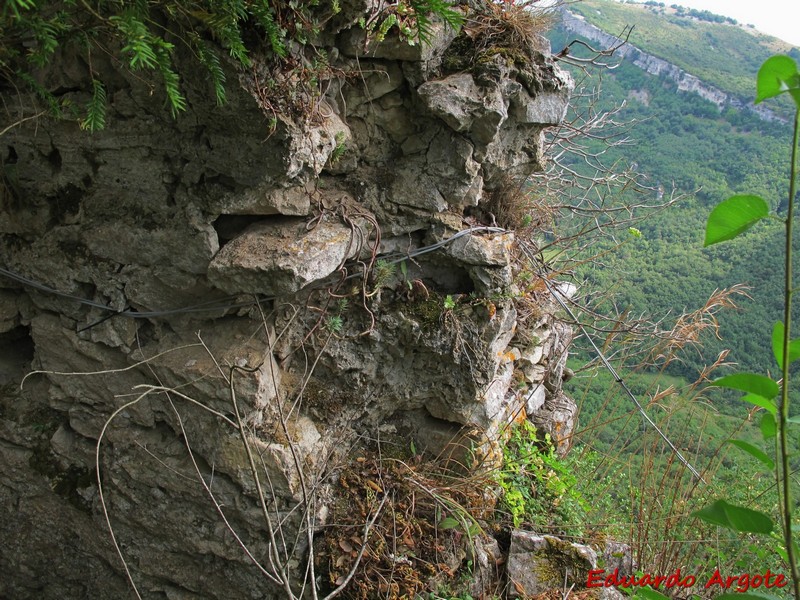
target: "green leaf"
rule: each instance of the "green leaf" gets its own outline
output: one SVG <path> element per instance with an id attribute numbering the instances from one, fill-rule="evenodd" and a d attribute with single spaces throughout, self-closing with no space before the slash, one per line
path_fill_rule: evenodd
<path id="1" fill-rule="evenodd" d="M 713 600 L 780 600 L 779 596 L 763 593 L 751 593 L 725 593 L 715 596 Z"/>
<path id="2" fill-rule="evenodd" d="M 783 346 L 784 326 L 782 322 L 776 322 L 773 329 L 772 336 L 772 342 L 773 352 L 779 367 L 783 368 Z M 790 341 L 789 349 L 789 364 L 800 358 L 800 339 Z"/>
<path id="3" fill-rule="evenodd" d="M 777 412 L 777 407 L 773 401 L 756 394 L 747 394 L 741 399 L 752 404 L 759 407 L 763 408 L 768 411 L 774 416 Z"/>
<path id="4" fill-rule="evenodd" d="M 448 517 L 439 522 L 438 527 L 443 530 L 456 528 L 461 526 L 461 524 L 456 518 Z"/>
<path id="5" fill-rule="evenodd" d="M 789 417 L 787 420 L 787 422 L 792 423 L 800 423 L 800 416 L 795 416 L 793 417 Z"/>
<path id="6" fill-rule="evenodd" d="M 761 462 L 770 470 L 774 469 L 774 462 L 767 454 L 757 447 L 743 440 L 729 440 L 729 443 L 736 446 L 751 455 Z"/>
<path id="7" fill-rule="evenodd" d="M 762 417 L 760 424 L 760 428 L 762 433 L 763 440 L 767 440 L 775 437 L 777 430 L 776 422 L 772 414 L 766 412 Z"/>
<path id="8" fill-rule="evenodd" d="M 711 505 L 691 514 L 706 522 L 736 531 L 766 534 L 770 534 L 774 526 L 771 518 L 760 512 L 730 504 L 723 500 L 718 500 Z"/>
<path id="9" fill-rule="evenodd" d="M 766 99 L 775 97 L 785 92 L 789 92 L 796 104 L 800 107 L 800 75 L 795 61 L 787 55 L 776 55 L 768 59 L 762 64 L 757 77 L 757 95 L 755 101 L 756 105 Z"/>
<path id="10" fill-rule="evenodd" d="M 752 195 L 739 195 L 731 197 L 717 205 L 710 214 L 707 221 L 704 247 L 720 242 L 732 239 L 743 233 L 756 223 L 769 215 L 769 208 L 767 204 L 762 198 Z"/>
<path id="11" fill-rule="evenodd" d="M 713 381 L 710 385 L 739 390 L 760 396 L 767 399 L 771 399 L 777 396 L 779 392 L 779 388 L 776 382 L 770 378 L 762 375 L 749 373 L 738 373 L 723 377 Z"/>
<path id="12" fill-rule="evenodd" d="M 648 587 L 642 587 L 644 588 L 637 589 L 633 596 L 634 598 L 638 597 L 643 598 L 647 600 L 669 600 L 669 597 L 654 590 Z"/>

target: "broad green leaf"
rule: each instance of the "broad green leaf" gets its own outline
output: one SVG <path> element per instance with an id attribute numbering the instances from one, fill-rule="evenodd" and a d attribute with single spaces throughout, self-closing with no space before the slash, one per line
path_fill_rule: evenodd
<path id="1" fill-rule="evenodd" d="M 747 394 L 741 399 L 752 404 L 759 407 L 763 408 L 768 411 L 774 416 L 777 412 L 777 407 L 773 401 L 758 395 L 754 394 Z"/>
<path id="2" fill-rule="evenodd" d="M 756 223 L 769 215 L 769 208 L 767 204 L 762 198 L 752 195 L 738 195 L 731 197 L 717 205 L 710 214 L 707 221 L 704 245 L 706 247 L 716 243 L 732 239 L 743 233 Z"/>
<path id="3" fill-rule="evenodd" d="M 762 417 L 760 424 L 760 428 L 762 433 L 763 440 L 767 440 L 775 437 L 777 430 L 776 422 L 772 414 L 766 412 Z"/>
<path id="4" fill-rule="evenodd" d="M 762 64 L 757 77 L 757 95 L 755 101 L 756 105 L 766 99 L 777 96 L 788 91 L 797 105 L 800 106 L 800 75 L 795 61 L 787 55 L 776 55 L 768 59 Z"/>
<path id="5" fill-rule="evenodd" d="M 644 587 L 636 590 L 633 596 L 635 599 L 636 597 L 643 598 L 646 600 L 669 600 L 669 597 L 654 590 L 648 587 Z"/>
<path id="6" fill-rule="evenodd" d="M 783 368 L 783 346 L 784 326 L 782 322 L 776 322 L 772 334 L 772 344 L 773 352 L 779 367 Z M 789 364 L 800 358 L 800 339 L 790 341 L 789 350 Z"/>
<path id="7" fill-rule="evenodd" d="M 730 504 L 723 500 L 718 500 L 711 505 L 691 514 L 706 522 L 731 529 L 735 531 L 768 534 L 772 532 L 774 526 L 770 517 L 760 512 Z"/>
<path id="8" fill-rule="evenodd" d="M 743 440 L 729 440 L 729 442 L 751 455 L 764 464 L 770 470 L 774 469 L 774 462 L 767 454 L 757 447 Z"/>
<path id="9" fill-rule="evenodd" d="M 800 423 L 800 416 L 795 416 L 793 417 L 789 417 L 787 420 L 787 422 L 792 423 Z"/>
<path id="10" fill-rule="evenodd" d="M 441 529 L 451 529 L 462 526 L 460 522 L 454 518 L 448 517 L 439 522 L 438 527 Z"/>
<path id="11" fill-rule="evenodd" d="M 778 395 L 779 391 L 777 383 L 770 378 L 762 375 L 749 373 L 738 373 L 723 377 L 713 381 L 711 385 L 719 387 L 734 389 L 757 395 L 767 399 L 771 399 Z"/>

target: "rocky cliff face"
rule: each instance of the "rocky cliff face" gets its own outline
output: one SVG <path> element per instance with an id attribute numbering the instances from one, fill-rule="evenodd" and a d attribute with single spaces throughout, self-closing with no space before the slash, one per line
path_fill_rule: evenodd
<path id="1" fill-rule="evenodd" d="M 530 418 L 566 452 L 576 409 L 560 389 L 571 331 L 553 318 L 547 297 L 524 298 L 515 280 L 515 234 L 497 228 L 485 207 L 493 191 L 542 167 L 542 131 L 563 118 L 572 84 L 551 60 L 545 44 L 530 51 L 524 66 L 498 53 L 471 70 L 448 69 L 447 58 L 457 51 L 456 32 L 439 25 L 431 44 L 413 47 L 394 39 L 367 44 L 353 13 L 321 35 L 332 59 L 318 97 L 302 99 L 304 114 L 273 113 L 266 64 L 246 72 L 227 71 L 229 104 L 215 107 L 202 80 L 192 77 L 185 57 L 177 56 L 191 110 L 173 121 L 147 82 L 100 56 L 92 67 L 108 82 L 109 112 L 107 129 L 89 136 L 73 122 L 38 119 L 16 124 L 2 138 L 3 193 L 0 208 L 0 454 L 0 500 L 11 512 L 1 525 L 0 595 L 9 598 L 121 598 L 133 595 L 129 577 L 144 598 L 287 598 L 284 581 L 308 579 L 309 540 L 325 525 L 338 466 L 354 458 L 351 449 L 391 439 L 437 455 L 465 438 L 488 452 L 512 419 Z M 89 86 L 88 71 L 67 55 L 41 78 L 43 86 L 82 101 Z M 34 98 L 18 95 L 0 130 L 34 110 Z"/>
<path id="2" fill-rule="evenodd" d="M 765 107 L 729 94 L 661 58 L 647 53 L 631 44 L 625 44 L 616 51 L 618 55 L 625 58 L 644 71 L 652 75 L 666 78 L 674 82 L 679 91 L 694 93 L 706 100 L 715 104 L 720 109 L 730 107 L 740 110 L 747 110 L 756 114 L 765 121 L 784 121 L 784 119 Z M 567 31 L 598 43 L 603 49 L 617 46 L 621 40 L 586 21 L 582 16 L 563 10 L 562 15 L 562 22 Z"/>

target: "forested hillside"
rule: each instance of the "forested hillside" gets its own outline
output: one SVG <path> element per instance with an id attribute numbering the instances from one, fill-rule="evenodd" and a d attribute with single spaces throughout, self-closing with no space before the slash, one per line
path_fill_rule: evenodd
<path id="1" fill-rule="evenodd" d="M 633 314 L 650 313 L 655 319 L 700 307 L 714 290 L 741 283 L 750 286 L 749 297 L 736 302 L 744 311 L 725 311 L 719 315 L 722 339 L 706 339 L 702 354 L 689 353 L 682 364 L 673 364 L 672 371 L 692 378 L 725 348 L 732 349 L 728 359 L 739 363 L 743 369 L 764 372 L 771 367 L 768 332 L 780 316 L 781 270 L 777 259 L 780 255 L 778 224 L 763 225 L 735 243 L 720 248 L 702 249 L 703 227 L 709 212 L 718 202 L 735 193 L 758 193 L 780 210 L 785 210 L 790 131 L 783 123 L 767 122 L 748 110 L 725 106 L 721 108 L 693 93 L 681 92 L 669 78 L 650 75 L 627 60 L 613 70 L 592 68 L 588 76 L 576 69 L 579 86 L 603 88 L 598 100 L 601 111 L 623 106 L 615 120 L 636 122 L 629 134 L 631 144 L 609 149 L 606 162 L 632 163 L 651 186 L 690 195 L 670 209 L 657 214 L 639 226 L 643 236 L 628 241 L 617 251 L 604 258 L 604 268 L 586 267 L 580 274 L 592 287 L 613 288 L 618 307 Z M 688 17 L 686 12 L 658 6 L 632 5 L 600 0 L 588 0 L 570 7 L 594 24 L 615 35 L 635 24 L 629 42 L 643 51 L 669 61 L 735 97 L 752 102 L 756 71 L 765 58 L 777 50 L 798 52 L 782 42 L 729 24 L 717 24 Z M 551 34 L 554 49 L 565 46 L 576 37 L 562 27 Z"/>
<path id="2" fill-rule="evenodd" d="M 761 195 L 781 216 L 786 214 L 791 138 L 791 103 L 770 102 L 767 120 L 752 110 L 758 68 L 775 52 L 800 56 L 796 49 L 725 18 L 653 2 L 638 5 L 607 0 L 585 0 L 567 7 L 586 21 L 564 19 L 578 30 L 586 22 L 612 35 L 626 35 L 637 51 L 618 50 L 611 57 L 597 53 L 609 47 L 560 26 L 550 33 L 553 49 L 571 66 L 580 102 L 573 107 L 573 123 L 580 127 L 589 116 L 613 112 L 605 130 L 596 130 L 569 166 L 591 177 L 598 162 L 611 167 L 630 185 L 596 190 L 600 207 L 672 204 L 641 221 L 631 221 L 630 235 L 622 226 L 578 260 L 561 267 L 582 282 L 583 320 L 591 324 L 589 330 L 649 416 L 661 427 L 669 441 L 702 473 L 707 486 L 697 486 L 672 451 L 607 371 L 583 366 L 596 355 L 583 340 L 586 351 L 572 362 L 579 375 L 569 383 L 581 409 L 576 448 L 583 469 L 590 463 L 592 519 L 628 527 L 628 537 L 642 563 L 658 570 L 676 564 L 701 572 L 726 563 L 742 568 L 780 560 L 768 546 L 733 535 L 718 539 L 713 549 L 703 542 L 715 535 L 692 519 L 691 512 L 723 496 L 737 504 L 773 513 L 770 492 L 774 484 L 753 459 L 727 442 L 761 447 L 762 417 L 737 394 L 706 387 L 709 380 L 734 371 L 726 362 L 739 363 L 735 370 L 777 375 L 770 341 L 774 323 L 783 317 L 783 229 L 781 220 L 765 221 L 732 242 L 703 249 L 706 220 L 714 207 L 731 195 L 747 193 Z M 631 523 L 625 524 L 602 505 L 605 498 L 631 512 Z M 687 90 L 685 74 L 698 78 L 714 102 Z M 717 291 L 746 284 L 748 294 L 719 295 Z M 670 330 L 680 315 L 711 307 L 676 327 Z M 636 346 L 624 330 L 644 324 Z M 684 338 L 670 346 L 658 333 Z M 731 300 L 738 308 L 713 309 Z M 659 60 L 668 62 L 676 68 L 660 68 Z"/>

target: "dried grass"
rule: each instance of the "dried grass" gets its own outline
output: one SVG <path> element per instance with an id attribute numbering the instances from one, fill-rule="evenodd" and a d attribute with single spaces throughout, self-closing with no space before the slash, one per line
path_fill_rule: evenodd
<path id="1" fill-rule="evenodd" d="M 475 14 L 471 16 L 464 28 L 465 34 L 476 43 L 478 52 L 494 47 L 499 48 L 519 49 L 530 52 L 540 44 L 540 36 L 555 24 L 556 16 L 553 10 L 537 6 L 540 0 L 503 0 L 499 2 L 482 2 Z"/>

